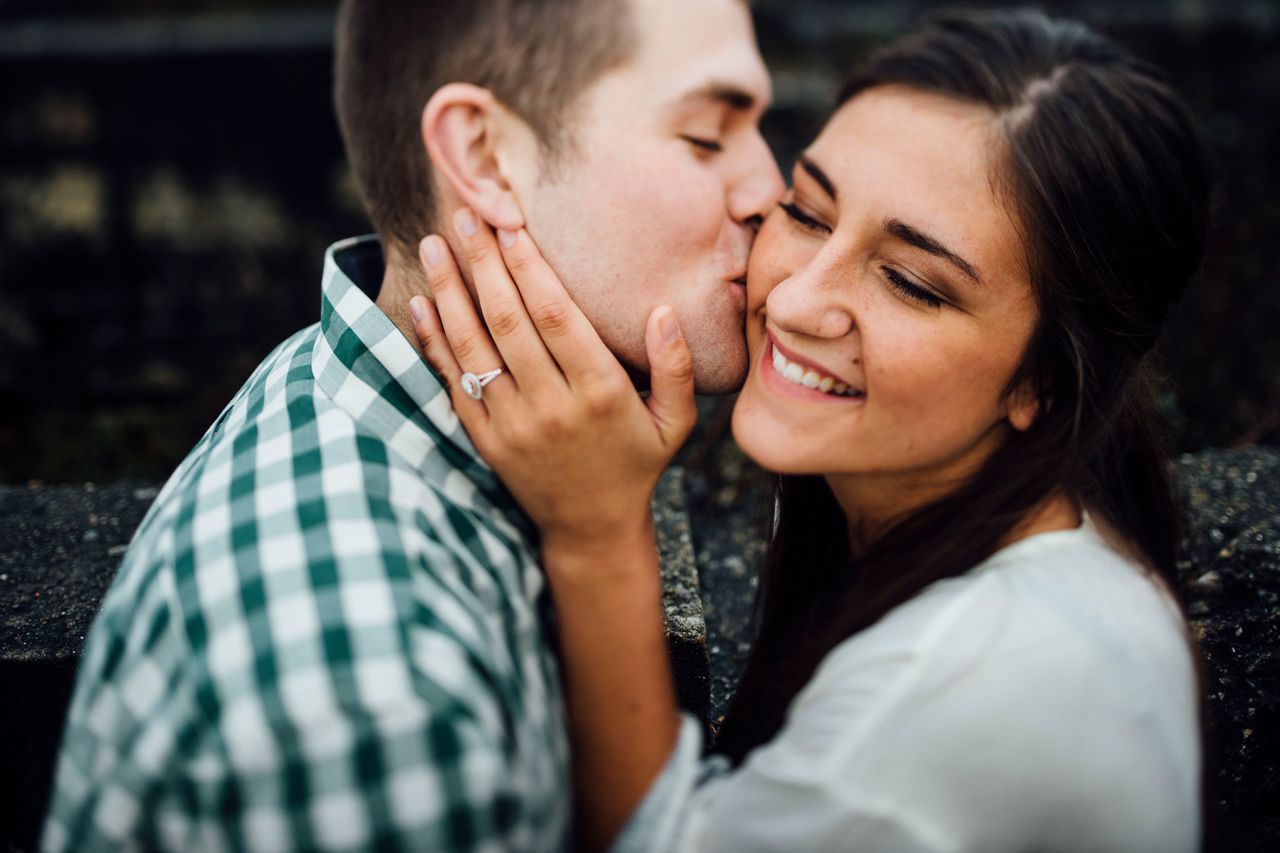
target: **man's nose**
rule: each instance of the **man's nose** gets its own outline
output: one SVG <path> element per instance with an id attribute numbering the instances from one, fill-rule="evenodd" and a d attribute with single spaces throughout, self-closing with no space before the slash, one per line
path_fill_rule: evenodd
<path id="1" fill-rule="evenodd" d="M 772 209 L 785 193 L 785 183 L 773 155 L 763 137 L 757 136 L 746 156 L 728 195 L 728 212 L 735 221 L 750 224 L 754 220 L 758 222 Z"/>

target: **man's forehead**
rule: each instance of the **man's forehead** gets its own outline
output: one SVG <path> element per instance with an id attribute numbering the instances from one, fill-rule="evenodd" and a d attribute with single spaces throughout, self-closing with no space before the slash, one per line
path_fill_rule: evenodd
<path id="1" fill-rule="evenodd" d="M 748 6 L 745 0 L 632 0 L 642 35 L 639 54 L 631 64 L 634 71 L 649 78 L 658 102 L 668 107 L 705 104 L 721 104 L 736 110 L 748 110 L 767 107 L 772 95 L 769 75 L 757 48 Z"/>
<path id="2" fill-rule="evenodd" d="M 744 80 L 712 79 L 676 95 L 668 106 L 676 112 L 686 107 L 695 107 L 707 104 L 722 105 L 734 111 L 749 112 L 762 111 L 769 106 L 771 93 L 767 77 Z"/>

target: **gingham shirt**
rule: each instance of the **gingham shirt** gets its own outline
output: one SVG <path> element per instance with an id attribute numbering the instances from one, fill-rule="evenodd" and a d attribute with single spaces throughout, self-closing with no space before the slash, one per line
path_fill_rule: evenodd
<path id="1" fill-rule="evenodd" d="M 140 528 L 88 639 L 63 740 L 42 848 L 52 851 L 135 847 L 180 850 L 255 849 L 554 850 L 567 845 L 570 793 L 568 751 L 547 591 L 529 539 L 531 528 L 469 443 L 440 384 L 414 349 L 370 299 L 381 281 L 382 259 L 376 241 L 368 238 L 339 242 L 326 254 L 321 322 L 286 341 L 263 362 L 166 485 Z"/>

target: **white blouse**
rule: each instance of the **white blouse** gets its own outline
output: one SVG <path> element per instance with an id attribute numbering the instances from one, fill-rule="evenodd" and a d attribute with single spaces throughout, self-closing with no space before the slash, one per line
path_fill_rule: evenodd
<path id="1" fill-rule="evenodd" d="M 1185 626 L 1169 595 L 1136 563 L 1110 546 L 1087 514 L 1080 529 L 1039 534 L 1014 543 L 962 576 L 937 582 L 868 629 L 833 648 L 792 703 L 782 731 L 730 773 L 723 758 L 701 759 L 701 725 L 688 717 L 669 762 L 617 840 L 614 851 L 1088 851 L 1176 853 L 1198 849 L 1200 836 L 1200 743 L 1196 673 Z"/>

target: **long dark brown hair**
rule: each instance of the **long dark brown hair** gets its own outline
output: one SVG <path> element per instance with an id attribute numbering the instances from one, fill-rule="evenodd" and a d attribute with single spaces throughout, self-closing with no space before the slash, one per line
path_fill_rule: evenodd
<path id="1" fill-rule="evenodd" d="M 1199 266 L 1208 221 L 1209 185 L 1206 150 L 1189 112 L 1158 72 L 1079 23 L 1049 19 L 1038 12 L 945 12 L 874 55 L 843 91 L 840 104 L 873 87 L 892 85 L 988 106 L 999 131 L 994 180 L 1018 222 L 1039 317 L 1020 365 L 1005 389 L 1035 388 L 1042 406 L 1033 427 L 1011 435 L 974 476 L 944 497 L 898 519 L 855 559 L 850 551 L 847 520 L 821 477 L 783 476 L 779 482 L 779 514 L 764 566 L 757 643 L 715 747 L 735 763 L 778 733 L 790 702 L 828 652 L 937 580 L 964 573 L 991 555 L 1016 525 L 1053 495 L 1067 495 L 1131 542 L 1173 589 L 1180 535 L 1160 423 L 1154 411 L 1148 354 L 1159 335 L 1168 306 L 1180 296 Z"/>

